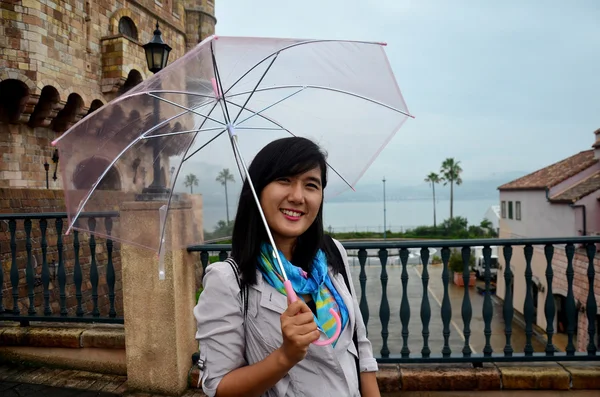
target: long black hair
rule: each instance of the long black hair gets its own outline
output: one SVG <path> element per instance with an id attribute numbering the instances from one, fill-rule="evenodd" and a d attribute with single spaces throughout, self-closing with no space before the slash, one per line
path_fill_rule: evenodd
<path id="1" fill-rule="evenodd" d="M 327 186 L 327 172 L 326 155 L 317 144 L 306 138 L 291 137 L 273 141 L 264 147 L 254 158 L 249 168 L 249 173 L 258 197 L 267 185 L 278 178 L 296 176 L 315 168 L 319 167 L 321 171 L 322 190 Z M 256 271 L 261 244 L 269 241 L 267 233 L 247 178 L 242 187 L 232 235 L 232 251 L 231 255 L 238 265 L 241 273 L 242 285 L 246 286 L 256 284 Z M 318 214 L 311 225 L 297 240 L 290 262 L 310 273 L 313 259 L 319 249 L 323 249 L 328 259 L 333 257 L 330 253 L 324 241 L 323 220 L 323 202 L 321 202 Z M 345 264 L 330 263 L 335 273 L 339 273 L 340 266 Z"/>

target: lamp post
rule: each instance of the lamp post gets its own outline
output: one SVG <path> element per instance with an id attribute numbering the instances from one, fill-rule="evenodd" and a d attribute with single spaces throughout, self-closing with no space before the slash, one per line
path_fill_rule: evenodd
<path id="1" fill-rule="evenodd" d="M 384 228 L 383 235 L 384 241 L 387 237 L 386 228 L 387 230 L 386 223 L 386 194 L 385 185 L 386 181 L 385 176 L 382 181 L 383 183 L 383 204 L 384 224 Z"/>
<path id="2" fill-rule="evenodd" d="M 144 47 L 148 68 L 153 73 L 157 73 L 166 67 L 168 60 L 169 54 L 172 48 L 163 41 L 161 32 L 157 21 L 153 39 L 148 43 L 142 46 Z M 150 193 L 160 199 L 171 191 L 164 186 L 163 179 L 161 175 L 160 147 L 159 145 L 160 139 L 156 138 L 152 140 L 154 164 L 153 162 L 153 181 L 149 186 L 144 188 L 142 192 L 146 194 Z M 154 104 L 155 126 L 159 121 L 159 109 L 157 99 L 154 99 Z"/>

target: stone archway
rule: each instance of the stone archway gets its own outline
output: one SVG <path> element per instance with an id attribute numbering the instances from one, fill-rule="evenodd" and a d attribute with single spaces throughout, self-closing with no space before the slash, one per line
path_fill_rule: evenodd
<path id="1" fill-rule="evenodd" d="M 75 189 L 80 190 L 89 190 L 100 176 L 104 170 L 110 166 L 110 162 L 103 158 L 94 157 L 81 161 L 77 166 L 73 175 L 72 181 Z M 113 165 L 102 179 L 96 189 L 99 190 L 105 190 L 120 191 L 122 188 L 121 178 L 119 173 Z"/>
<path id="2" fill-rule="evenodd" d="M 118 95 L 121 95 L 125 93 L 139 84 L 143 81 L 143 77 L 139 71 L 135 69 L 131 69 L 125 82 L 121 88 L 119 90 Z"/>
<path id="3" fill-rule="evenodd" d="M 15 79 L 9 79 L 0 81 L 0 122 L 15 124 L 18 123 L 28 101 L 30 96 L 29 87 L 22 81 Z"/>

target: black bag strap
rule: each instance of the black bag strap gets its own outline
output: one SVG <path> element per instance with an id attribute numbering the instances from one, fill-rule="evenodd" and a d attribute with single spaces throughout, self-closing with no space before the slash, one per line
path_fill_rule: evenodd
<path id="1" fill-rule="evenodd" d="M 240 272 L 239 268 L 237 264 L 233 259 L 229 257 L 224 261 L 229 264 L 233 271 L 236 276 L 236 280 L 238 284 L 240 291 L 241 301 L 244 306 L 244 317 L 245 319 L 248 309 L 248 298 L 249 290 L 247 285 L 242 285 Z"/>
<path id="2" fill-rule="evenodd" d="M 333 259 L 342 265 L 340 268 L 346 287 L 352 296 L 352 290 L 350 286 L 349 279 L 346 271 L 346 267 L 339 249 L 330 235 L 325 234 L 324 236 L 326 245 L 329 251 L 334 257 Z M 359 394 L 361 390 L 361 382 L 360 371 L 359 358 L 356 358 L 355 361 L 358 379 Z M 359 354 L 357 335 L 357 328 L 355 322 L 355 326 L 353 332 L 353 342 L 358 356 Z M 360 316 L 360 313 L 355 314 Z"/>

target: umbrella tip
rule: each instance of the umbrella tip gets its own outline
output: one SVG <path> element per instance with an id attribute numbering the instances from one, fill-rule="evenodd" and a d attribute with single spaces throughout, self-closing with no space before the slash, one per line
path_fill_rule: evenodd
<path id="1" fill-rule="evenodd" d="M 380 42 L 378 43 L 382 46 L 387 46 L 387 42 Z"/>
<path id="2" fill-rule="evenodd" d="M 55 146 L 58 140 L 53 140 L 51 143 L 52 146 Z"/>

